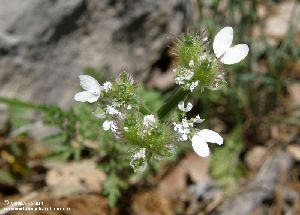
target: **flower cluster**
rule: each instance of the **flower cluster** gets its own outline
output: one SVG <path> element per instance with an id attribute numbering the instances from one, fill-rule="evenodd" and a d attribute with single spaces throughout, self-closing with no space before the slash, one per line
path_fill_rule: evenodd
<path id="1" fill-rule="evenodd" d="M 175 144 L 177 142 L 174 136 L 173 129 L 169 124 L 160 122 L 154 114 L 145 115 L 132 111 L 127 112 L 127 117 L 123 120 L 118 120 L 117 124 L 120 128 L 119 139 L 124 142 L 133 146 L 136 150 L 143 149 L 146 154 L 146 158 L 159 158 L 171 156 L 174 152 Z M 136 156 L 133 156 L 131 161 L 136 160 Z M 138 167 L 134 167 L 131 165 L 135 170 Z M 141 160 L 145 161 L 144 159 Z M 138 162 L 141 163 L 141 161 Z"/>
<path id="2" fill-rule="evenodd" d="M 143 171 L 145 170 L 147 166 L 146 159 L 146 148 L 143 148 L 136 150 L 134 153 L 130 162 L 130 166 L 135 170 L 133 171 Z"/>
<path id="3" fill-rule="evenodd" d="M 178 105 L 179 110 L 183 112 L 182 113 L 183 117 L 181 122 L 179 123 L 173 122 L 174 127 L 174 131 L 177 132 L 178 140 L 181 141 L 185 141 L 189 139 L 192 141 L 192 146 L 195 152 L 200 156 L 205 157 L 209 155 L 209 149 L 207 143 L 207 142 L 216 143 L 219 145 L 223 145 L 223 138 L 217 133 L 211 130 L 206 129 L 200 130 L 194 128 L 194 124 L 198 124 L 202 123 L 204 120 L 203 118 L 202 120 L 198 114 L 195 118 L 192 118 L 188 120 L 185 116 L 186 113 L 190 111 L 193 107 L 191 103 L 187 103 L 187 107 L 184 107 L 184 102 L 180 102 Z"/>
<path id="4" fill-rule="evenodd" d="M 131 147 L 131 159 L 130 166 L 136 171 L 145 169 L 147 165 L 147 160 L 155 158 L 160 159 L 174 154 L 177 142 L 191 140 L 194 151 L 200 156 L 208 156 L 209 152 L 208 143 L 216 143 L 219 145 L 223 144 L 223 138 L 217 133 L 208 129 L 199 130 L 195 127 L 205 121 L 198 116 L 188 119 L 186 114 L 192 110 L 193 106 L 189 101 L 185 106 L 184 101 L 188 94 L 195 91 L 199 86 L 202 91 L 205 88 L 214 88 L 224 81 L 224 76 L 219 63 L 230 64 L 236 63 L 245 58 L 248 53 L 249 49 L 246 44 L 241 44 L 231 47 L 233 36 L 233 31 L 231 27 L 225 27 L 215 37 L 213 45 L 214 54 L 210 53 L 207 45 L 209 41 L 205 31 L 200 36 L 188 34 L 182 37 L 178 42 L 175 51 L 179 65 L 174 69 L 175 75 L 175 82 L 180 86 L 179 91 L 156 112 L 152 112 L 147 109 L 140 98 L 136 95 L 135 90 L 136 86 L 131 76 L 125 72 L 121 73 L 119 77 L 116 81 L 112 82 L 107 81 L 101 85 L 93 77 L 86 75 L 79 75 L 80 83 L 84 91 L 75 94 L 74 98 L 76 101 L 93 103 L 98 101 L 94 116 L 102 121 L 102 126 L 103 130 L 112 132 L 118 140 Z M 178 120 L 174 120 L 172 115 L 169 119 L 164 119 L 173 109 L 177 104 L 181 118 Z"/>
<path id="5" fill-rule="evenodd" d="M 130 164 L 134 170 L 140 170 L 145 168 L 146 164 L 146 158 L 159 158 L 172 155 L 175 141 L 174 137 L 172 127 L 166 123 L 161 123 L 155 114 L 152 114 L 145 109 L 134 91 L 136 87 L 132 78 L 129 74 L 123 72 L 117 80 L 113 82 L 106 82 L 101 86 L 98 81 L 91 77 L 86 75 L 80 75 L 79 77 L 81 86 L 85 91 L 77 93 L 74 97 L 76 101 L 93 103 L 98 101 L 98 105 L 94 113 L 95 117 L 103 121 L 102 126 L 103 130 L 110 131 L 122 142 L 126 143 L 134 148 Z"/>
<path id="6" fill-rule="evenodd" d="M 208 45 L 208 38 L 204 31 L 201 36 L 194 35 L 188 34 L 184 36 L 177 42 L 175 55 L 177 56 L 179 61 L 179 65 L 173 70 L 175 74 L 175 82 L 179 85 L 185 90 L 192 92 L 199 86 L 202 90 L 205 88 L 210 87 L 214 84 L 216 76 L 220 74 L 221 72 L 218 61 L 213 55 L 209 53 L 207 45 Z"/>
<path id="7" fill-rule="evenodd" d="M 233 29 L 230 27 L 225 27 L 218 32 L 214 39 L 213 46 L 214 55 L 209 51 L 208 46 L 209 42 L 206 31 L 202 32 L 201 36 L 188 34 L 183 36 L 176 44 L 175 54 L 178 58 L 179 62 L 178 66 L 174 70 L 176 84 L 180 85 L 184 90 L 188 90 L 192 92 L 199 86 L 202 91 L 205 88 L 214 89 L 224 82 L 224 74 L 219 64 L 220 62 L 224 64 L 234 64 L 239 62 L 247 56 L 249 49 L 246 44 L 239 44 L 232 47 L 231 46 L 233 39 Z"/>

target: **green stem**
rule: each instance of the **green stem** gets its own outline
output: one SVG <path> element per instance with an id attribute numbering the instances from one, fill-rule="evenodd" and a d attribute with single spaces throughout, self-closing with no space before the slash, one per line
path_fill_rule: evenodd
<path id="1" fill-rule="evenodd" d="M 161 120 L 165 119 L 166 116 L 177 106 L 179 102 L 184 100 L 189 93 L 189 91 L 183 90 L 180 86 L 166 101 L 157 112 L 158 118 Z"/>
<path id="2" fill-rule="evenodd" d="M 7 105 L 19 106 L 20 107 L 31 109 L 43 112 L 46 112 L 50 110 L 53 112 L 54 111 L 59 112 L 63 112 L 59 107 L 52 105 L 37 104 L 35 103 L 23 101 L 15 98 L 10 98 L 0 97 L 0 103 L 3 103 Z"/>
<path id="3" fill-rule="evenodd" d="M 0 103 L 3 103 L 9 105 L 21 106 L 22 107 L 27 108 L 40 110 L 45 108 L 48 106 L 44 105 L 41 105 L 32 103 L 19 100 L 20 99 L 10 98 L 0 97 Z"/>
<path id="4" fill-rule="evenodd" d="M 151 113 L 152 112 L 145 107 L 146 106 L 141 106 L 139 110 L 143 115 L 150 115 Z"/>

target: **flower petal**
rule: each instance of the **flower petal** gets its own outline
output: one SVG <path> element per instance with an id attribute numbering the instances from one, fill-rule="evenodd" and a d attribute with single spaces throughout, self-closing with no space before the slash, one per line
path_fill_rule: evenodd
<path id="1" fill-rule="evenodd" d="M 179 110 L 183 111 L 184 109 L 184 102 L 182 101 L 178 103 L 178 106 Z"/>
<path id="2" fill-rule="evenodd" d="M 188 102 L 186 109 L 185 107 L 186 112 L 189 112 L 192 108 L 193 107 L 192 103 Z"/>
<path id="3" fill-rule="evenodd" d="M 99 94 L 92 93 L 87 91 L 83 91 L 83 92 L 76 93 L 74 97 L 75 100 L 78 101 L 83 102 L 87 102 L 92 103 L 97 101 L 99 97 Z"/>
<path id="4" fill-rule="evenodd" d="M 193 106 L 189 101 L 186 107 L 184 106 L 184 102 L 182 101 L 178 103 L 178 107 L 181 111 L 185 112 L 189 112 L 192 108 Z"/>
<path id="5" fill-rule="evenodd" d="M 218 133 L 208 129 L 204 129 L 200 131 L 196 134 L 200 136 L 204 139 L 205 142 L 216 143 L 219 145 L 222 145 L 223 143 L 223 139 Z"/>
<path id="6" fill-rule="evenodd" d="M 216 56 L 218 58 L 227 51 L 230 47 L 232 43 L 233 39 L 233 31 L 232 27 L 225 27 L 219 31 L 216 35 L 214 39 L 213 45 L 213 49 Z"/>
<path id="7" fill-rule="evenodd" d="M 101 87 L 97 80 L 90 76 L 86 75 L 79 75 L 80 83 L 81 87 L 87 91 L 92 92 L 90 93 L 100 94 L 101 88 Z"/>
<path id="8" fill-rule="evenodd" d="M 198 135 L 194 135 L 192 139 L 192 146 L 194 150 L 198 155 L 202 157 L 206 157 L 210 154 L 208 145 L 202 137 Z"/>
<path id="9" fill-rule="evenodd" d="M 94 113 L 94 116 L 98 119 L 104 119 L 106 116 L 106 114 L 104 113 Z"/>
<path id="10" fill-rule="evenodd" d="M 244 59 L 248 54 L 249 50 L 249 48 L 247 44 L 238 44 L 228 49 L 225 53 L 221 58 L 220 61 L 223 63 L 228 65 L 237 63 Z"/>
<path id="11" fill-rule="evenodd" d="M 103 130 L 108 131 L 111 127 L 111 125 L 112 121 L 111 121 L 105 120 L 107 121 L 104 121 L 102 125 L 103 129 Z"/>
<path id="12" fill-rule="evenodd" d="M 204 120 L 203 118 L 202 120 L 198 114 L 195 118 L 192 118 L 193 123 L 199 123 L 199 124 L 203 122 Z"/>

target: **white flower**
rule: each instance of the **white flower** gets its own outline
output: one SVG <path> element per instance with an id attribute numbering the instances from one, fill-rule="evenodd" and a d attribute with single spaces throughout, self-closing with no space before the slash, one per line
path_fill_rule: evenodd
<path id="1" fill-rule="evenodd" d="M 207 129 L 203 129 L 196 133 L 192 138 L 192 146 L 194 150 L 198 155 L 202 157 L 206 157 L 210 155 L 208 144 L 207 144 L 208 142 L 213 143 L 217 143 L 218 145 L 222 145 L 223 143 L 223 138 L 217 133 L 211 130 Z"/>
<path id="2" fill-rule="evenodd" d="M 132 109 L 132 107 L 133 106 L 129 105 L 127 107 L 128 110 Z"/>
<path id="3" fill-rule="evenodd" d="M 198 114 L 195 118 L 192 118 L 193 123 L 201 123 L 205 120 L 203 118 L 202 120 Z"/>
<path id="4" fill-rule="evenodd" d="M 100 96 L 102 89 L 102 88 L 98 82 L 97 80 L 90 76 L 86 75 L 81 75 L 79 76 L 80 82 L 80 84 L 85 91 L 81 92 L 75 94 L 74 99 L 77 101 L 83 102 L 87 102 L 92 103 L 97 101 Z"/>
<path id="5" fill-rule="evenodd" d="M 137 171 L 143 171 L 145 170 L 147 166 L 146 157 L 146 148 L 141 148 L 140 150 L 135 153 L 132 157 L 130 162 L 130 166 L 134 169 L 135 173 Z M 137 161 L 141 161 L 143 163 L 138 165 L 137 166 L 136 161 Z"/>
<path id="6" fill-rule="evenodd" d="M 174 75 L 176 76 L 175 79 L 176 84 L 180 85 L 184 85 L 186 82 L 187 81 L 191 80 L 194 75 L 194 72 L 189 69 L 185 68 L 177 68 L 173 70 L 176 74 Z"/>
<path id="7" fill-rule="evenodd" d="M 155 124 L 156 120 L 154 115 L 145 115 L 143 121 L 143 125 L 147 128 L 151 127 Z"/>
<path id="8" fill-rule="evenodd" d="M 107 105 L 106 109 L 106 113 L 109 115 L 119 115 L 120 113 L 115 107 L 111 105 Z"/>
<path id="9" fill-rule="evenodd" d="M 145 158 L 145 156 L 146 148 L 141 148 L 140 150 L 133 155 L 133 159 L 136 159 L 134 160 L 138 159 Z"/>
<path id="10" fill-rule="evenodd" d="M 103 85 L 103 89 L 106 93 L 107 92 L 112 89 L 112 85 L 111 82 L 106 81 Z"/>
<path id="11" fill-rule="evenodd" d="M 190 91 L 193 92 L 196 87 L 197 87 L 199 82 L 197 81 L 193 82 L 192 82 L 189 88 L 190 88 Z"/>
<path id="12" fill-rule="evenodd" d="M 178 103 L 178 107 L 181 111 L 185 112 L 189 112 L 192 108 L 193 106 L 189 101 L 186 107 L 184 107 L 184 102 L 182 101 Z"/>
<path id="13" fill-rule="evenodd" d="M 114 134 L 117 130 L 117 126 L 113 123 L 115 122 L 111 121 L 106 120 L 106 122 L 105 120 L 102 126 L 105 131 L 111 130 Z"/>
<path id="14" fill-rule="evenodd" d="M 190 128 L 194 127 L 193 126 L 193 123 L 191 123 L 185 118 L 183 118 L 181 123 L 175 123 L 175 122 L 173 123 L 174 127 L 174 130 L 180 135 L 179 140 L 182 141 L 186 141 L 188 139 L 188 135 L 190 132 Z"/>
<path id="15" fill-rule="evenodd" d="M 249 48 L 247 44 L 239 44 L 232 47 L 231 46 L 233 39 L 233 31 L 232 27 L 225 27 L 219 31 L 216 35 L 214 39 L 213 46 L 214 52 L 217 58 L 219 58 L 222 63 L 227 64 L 234 64 L 239 62 L 245 58 L 248 54 L 249 50 Z"/>
<path id="16" fill-rule="evenodd" d="M 193 68 L 194 66 L 194 61 L 192 59 L 189 63 L 189 67 Z"/>

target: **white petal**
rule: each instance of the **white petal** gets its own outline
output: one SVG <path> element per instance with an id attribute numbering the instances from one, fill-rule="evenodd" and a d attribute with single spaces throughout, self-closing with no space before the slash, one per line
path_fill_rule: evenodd
<path id="1" fill-rule="evenodd" d="M 208 129 L 204 129 L 200 131 L 196 134 L 200 136 L 204 139 L 205 142 L 216 143 L 219 145 L 222 145 L 223 143 L 223 139 L 218 133 Z"/>
<path id="2" fill-rule="evenodd" d="M 189 63 L 189 67 L 193 68 L 194 66 L 194 61 L 192 59 Z"/>
<path id="3" fill-rule="evenodd" d="M 181 111 L 186 112 L 188 112 L 192 109 L 193 105 L 189 102 L 185 108 L 184 106 L 184 102 L 182 101 L 178 103 L 178 107 Z"/>
<path id="4" fill-rule="evenodd" d="M 106 93 L 107 92 L 112 89 L 112 85 L 111 82 L 106 81 L 103 85 L 103 89 Z"/>
<path id="5" fill-rule="evenodd" d="M 228 49 L 225 53 L 220 60 L 222 63 L 227 64 L 234 64 L 239 62 L 245 58 L 248 54 L 249 50 L 249 48 L 247 44 L 238 44 Z"/>
<path id="6" fill-rule="evenodd" d="M 105 120 L 102 126 L 105 131 L 108 131 L 111 127 L 111 125 L 112 121 L 110 121 L 106 120 L 106 122 Z"/>
<path id="7" fill-rule="evenodd" d="M 104 113 L 94 113 L 94 116 L 99 119 L 104 119 L 106 116 L 106 114 Z"/>
<path id="8" fill-rule="evenodd" d="M 189 102 L 188 101 L 187 107 L 185 109 L 186 112 L 188 112 L 192 109 L 193 105 Z"/>
<path id="9" fill-rule="evenodd" d="M 101 88 L 101 87 L 97 80 L 90 76 L 86 75 L 79 75 L 80 83 L 81 87 L 87 91 L 98 94 L 100 94 Z"/>
<path id="10" fill-rule="evenodd" d="M 88 102 L 92 103 L 97 101 L 99 97 L 99 94 L 92 93 L 87 91 L 83 91 L 85 92 L 80 92 L 75 94 L 74 99 L 77 101 L 84 102 Z"/>
<path id="11" fill-rule="evenodd" d="M 219 31 L 216 35 L 214 39 L 213 46 L 214 52 L 217 58 L 218 58 L 227 51 L 230 47 L 232 43 L 233 39 L 233 31 L 232 27 L 225 27 Z"/>
<path id="12" fill-rule="evenodd" d="M 184 102 L 182 101 L 178 103 L 178 106 L 179 110 L 183 111 L 184 109 Z"/>
<path id="13" fill-rule="evenodd" d="M 182 138 L 181 136 L 182 140 L 186 141 L 188 138 L 187 134 L 182 134 Z"/>
<path id="14" fill-rule="evenodd" d="M 198 155 L 202 157 L 206 157 L 210 154 L 208 145 L 204 140 L 203 138 L 198 135 L 194 135 L 192 139 L 192 146 L 194 150 Z"/>
<path id="15" fill-rule="evenodd" d="M 192 121 L 195 123 L 201 123 L 205 120 L 203 118 L 202 120 L 198 114 L 195 118 L 192 118 Z"/>

